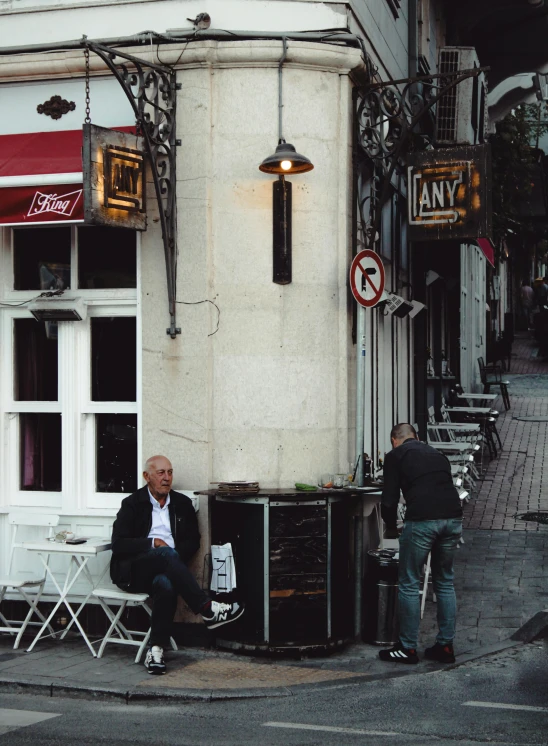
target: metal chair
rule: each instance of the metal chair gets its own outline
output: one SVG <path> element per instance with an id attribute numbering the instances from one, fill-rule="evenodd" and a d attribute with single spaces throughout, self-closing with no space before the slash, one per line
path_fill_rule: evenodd
<path id="1" fill-rule="evenodd" d="M 8 518 L 8 523 L 11 527 L 11 542 L 7 573 L 5 576 L 0 576 L 0 605 L 9 590 L 17 592 L 30 607 L 25 619 L 19 620 L 7 619 L 0 611 L 0 631 L 16 635 L 14 649 L 18 648 L 22 636 L 29 625 L 41 625 L 47 620 L 37 607 L 42 595 L 46 578 L 45 575 L 27 577 L 12 575 L 15 551 L 25 547 L 20 539 L 20 529 L 26 527 L 48 528 L 50 539 L 53 535 L 53 530 L 59 523 L 59 515 L 9 513 Z M 49 631 L 55 637 L 54 629 L 48 624 Z M 31 621 L 34 614 L 42 621 Z M 27 593 L 32 588 L 32 594 Z"/>
<path id="2" fill-rule="evenodd" d="M 484 393 L 490 393 L 491 387 L 498 387 L 506 410 L 510 409 L 510 400 L 508 390 L 508 386 L 510 382 L 506 380 L 502 380 L 502 370 L 500 365 L 490 365 L 486 366 L 482 356 L 477 359 L 479 365 L 481 381 L 484 388 Z"/>
<path id="3" fill-rule="evenodd" d="M 104 602 L 102 606 L 111 624 L 105 636 L 101 641 L 96 657 L 101 658 L 107 644 L 111 643 L 122 645 L 134 646 L 138 648 L 134 663 L 138 663 L 149 641 L 151 631 L 149 627 L 147 632 L 127 629 L 120 620 L 127 606 L 141 606 L 150 618 L 151 610 L 147 602 L 149 596 L 145 593 L 129 593 L 116 588 L 98 588 L 93 590 L 92 595 Z M 108 604 L 119 602 L 118 610 L 115 614 Z M 170 643 L 173 650 L 178 651 L 177 645 L 174 640 L 170 637 Z"/>

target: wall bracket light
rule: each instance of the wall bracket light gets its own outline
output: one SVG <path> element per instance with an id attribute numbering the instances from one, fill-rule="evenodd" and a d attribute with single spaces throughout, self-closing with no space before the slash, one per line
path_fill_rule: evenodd
<path id="1" fill-rule="evenodd" d="M 278 109 L 279 139 L 275 152 L 263 160 L 258 169 L 264 173 L 275 174 L 279 175 L 279 180 L 273 183 L 273 282 L 279 284 L 289 284 L 292 280 L 292 184 L 285 179 L 285 174 L 294 174 L 305 173 L 312 170 L 314 166 L 308 158 L 297 152 L 295 147 L 291 144 L 286 142 L 282 134 L 282 111 L 283 107 L 282 86 L 282 67 L 287 55 L 287 39 L 283 38 L 283 53 L 279 62 L 278 73 L 278 82 L 279 94 Z"/>

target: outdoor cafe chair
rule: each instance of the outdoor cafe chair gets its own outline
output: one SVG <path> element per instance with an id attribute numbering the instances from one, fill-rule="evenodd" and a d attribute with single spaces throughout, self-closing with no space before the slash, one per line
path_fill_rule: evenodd
<path id="1" fill-rule="evenodd" d="M 148 644 L 151 632 L 150 626 L 146 632 L 127 629 L 121 621 L 122 616 L 127 607 L 142 607 L 150 618 L 151 610 L 147 602 L 149 594 L 143 593 L 132 593 L 123 591 L 117 588 L 97 588 L 92 591 L 92 595 L 104 602 L 103 607 L 111 623 L 106 635 L 101 639 L 97 657 L 101 658 L 107 644 L 111 643 L 121 645 L 134 646 L 138 648 L 134 663 L 139 663 L 143 653 Z M 173 650 L 177 651 L 178 649 L 174 639 L 170 637 L 170 643 Z M 119 603 L 116 613 L 109 606 Z"/>
<path id="2" fill-rule="evenodd" d="M 29 625 L 36 625 L 40 626 L 45 623 L 46 619 L 38 608 L 38 603 L 42 595 L 46 578 L 45 572 L 37 575 L 14 574 L 14 561 L 16 550 L 25 549 L 20 539 L 21 529 L 38 528 L 49 528 L 48 537 L 53 537 L 53 529 L 59 524 L 59 516 L 33 513 L 8 513 L 8 523 L 11 528 L 11 541 L 7 572 L 5 576 L 0 576 L 0 609 L 8 590 L 17 593 L 28 604 L 29 609 L 24 619 L 18 620 L 7 619 L 5 615 L 0 611 L 0 631 L 15 635 L 14 649 L 18 648 L 23 634 Z M 49 632 L 55 637 L 54 629 L 48 624 Z M 41 621 L 32 621 L 33 614 L 37 616 Z"/>
<path id="3" fill-rule="evenodd" d="M 474 402 L 477 402 L 479 406 L 489 406 L 489 402 L 497 398 L 498 394 L 472 394 L 469 392 L 465 392 L 460 384 L 456 384 L 454 388 L 450 390 L 449 397 L 449 406 L 461 406 L 464 400 L 468 405 L 472 407 Z M 502 450 L 502 442 L 496 426 L 496 422 L 499 416 L 499 412 L 491 408 L 484 422 L 480 416 L 474 419 L 483 423 L 488 433 L 494 435 L 497 439 L 500 450 Z M 489 397 L 488 399 L 483 397 Z"/>
<path id="4" fill-rule="evenodd" d="M 510 409 L 510 400 L 508 391 L 509 381 L 502 379 L 502 370 L 500 365 L 488 365 L 486 366 L 483 358 L 479 357 L 477 360 L 480 372 L 481 381 L 484 388 L 484 393 L 490 393 L 491 387 L 498 387 L 506 410 Z"/>

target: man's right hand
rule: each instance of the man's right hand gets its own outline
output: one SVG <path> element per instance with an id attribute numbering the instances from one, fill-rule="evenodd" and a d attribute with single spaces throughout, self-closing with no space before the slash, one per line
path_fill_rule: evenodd
<path id="1" fill-rule="evenodd" d="M 154 548 L 168 546 L 166 542 L 161 539 L 157 538 L 155 538 L 154 541 Z"/>

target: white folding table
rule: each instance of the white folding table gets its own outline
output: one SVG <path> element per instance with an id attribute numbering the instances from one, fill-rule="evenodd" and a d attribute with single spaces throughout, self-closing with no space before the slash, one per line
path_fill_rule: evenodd
<path id="1" fill-rule="evenodd" d="M 62 640 L 65 636 L 74 622 L 94 657 L 98 657 L 78 619 L 79 615 L 91 596 L 94 588 L 100 583 L 108 568 L 107 562 L 99 578 L 95 583 L 88 567 L 89 560 L 100 553 L 110 550 L 110 539 L 106 539 L 93 537 L 80 544 L 74 544 L 60 543 L 47 540 L 24 542 L 22 544 L 26 550 L 37 553 L 45 569 L 46 577 L 50 579 L 58 592 L 58 598 L 53 609 L 38 631 L 27 652 L 32 650 L 40 638 L 51 636 L 43 634 L 61 605 L 65 606 L 70 616 L 71 620 L 61 635 Z M 88 581 L 89 591 L 84 599 L 75 612 L 68 600 L 69 595 L 76 581 L 82 577 Z M 59 577 L 60 573 L 56 577 L 50 566 L 50 555 L 64 556 L 70 559 L 64 578 Z M 103 605 L 102 600 L 97 600 Z"/>

